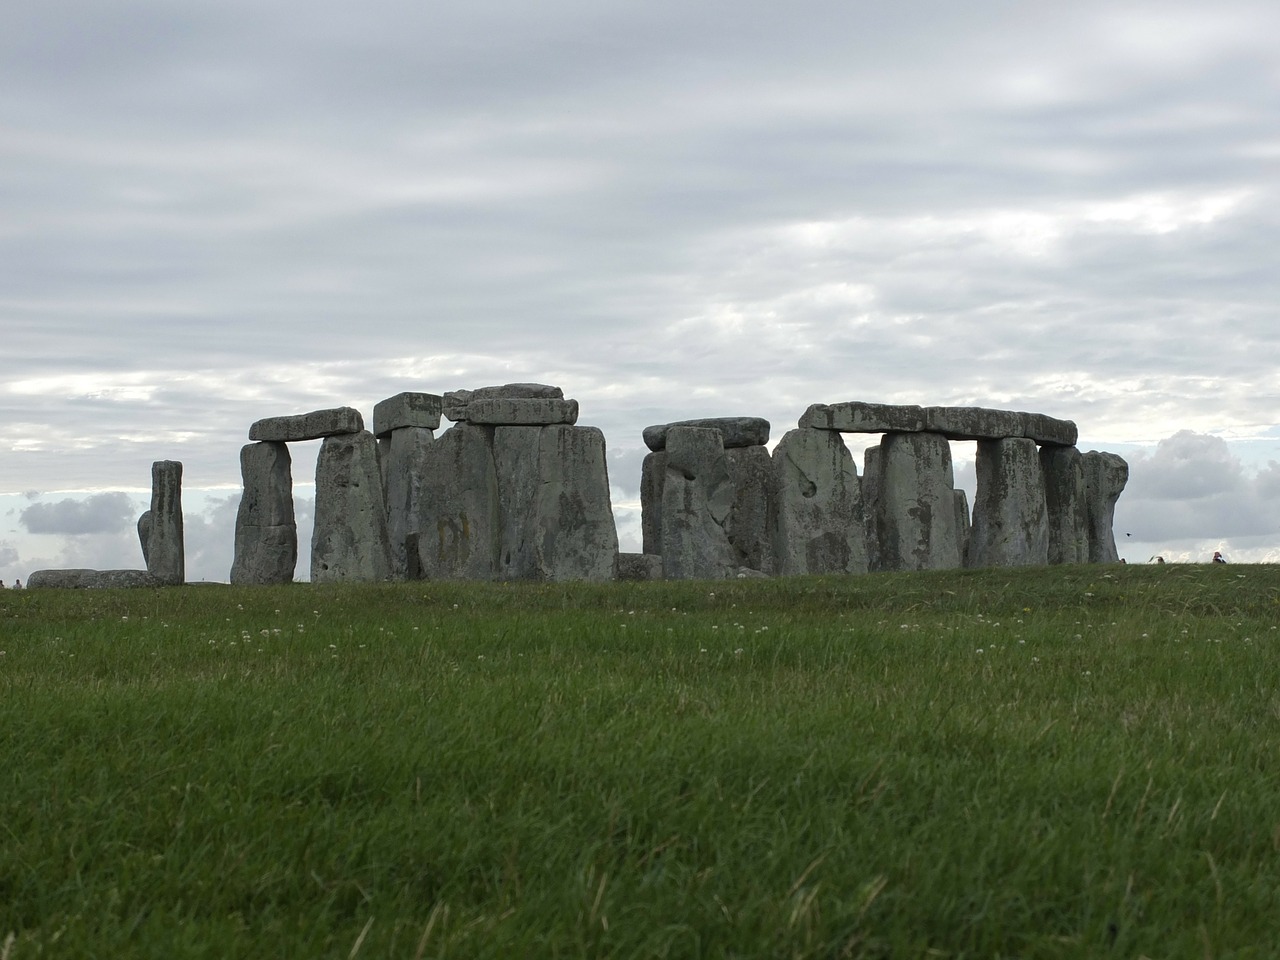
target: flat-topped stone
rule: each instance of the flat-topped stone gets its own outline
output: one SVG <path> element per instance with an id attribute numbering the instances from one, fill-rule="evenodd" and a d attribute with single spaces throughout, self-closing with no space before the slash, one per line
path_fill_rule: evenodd
<path id="1" fill-rule="evenodd" d="M 39 570 L 32 573 L 27 582 L 27 588 L 90 589 L 117 589 L 147 587 L 162 587 L 170 584 L 145 570 L 132 569 L 104 570 L 71 568 Z"/>
<path id="2" fill-rule="evenodd" d="M 297 442 L 358 433 L 364 429 L 363 418 L 359 412 L 350 406 L 320 410 L 298 415 L 266 418 L 256 421 L 249 429 L 249 439 L 253 441 L 284 442 Z"/>
<path id="3" fill-rule="evenodd" d="M 557 424 L 576 424 L 579 410 L 577 401 L 552 398 L 482 398 L 473 400 L 467 405 L 465 421 L 479 425 L 502 426 L 545 426 Z"/>
<path id="4" fill-rule="evenodd" d="M 840 403 L 811 405 L 799 421 L 799 426 L 851 433 L 927 432 L 941 434 L 949 440 L 987 440 L 1011 438 L 1026 438 L 1045 445 L 1073 446 L 1076 442 L 1078 432 L 1075 423 L 1037 414 L 972 407 L 897 405 L 850 401 Z"/>
<path id="5" fill-rule="evenodd" d="M 551 385 L 535 383 L 513 383 L 511 384 L 487 386 L 475 389 L 463 389 L 445 392 L 442 397 L 442 416 L 453 422 L 465 422 L 469 420 L 468 407 L 473 400 L 484 400 L 507 399 L 564 400 L 563 388 Z"/>
<path id="6" fill-rule="evenodd" d="M 423 428 L 434 431 L 439 427 L 442 409 L 442 396 L 426 393 L 403 392 L 375 404 L 373 415 L 373 433 L 377 439 L 387 438 L 394 430 L 408 427 Z"/>
<path id="7" fill-rule="evenodd" d="M 752 417 L 727 417 L 694 419 L 650 426 L 644 429 L 642 436 L 647 447 L 654 452 L 665 450 L 668 432 L 674 427 L 693 427 L 713 429 L 720 433 L 724 449 L 729 449 L 765 445 L 769 439 L 770 423 L 767 419 Z"/>

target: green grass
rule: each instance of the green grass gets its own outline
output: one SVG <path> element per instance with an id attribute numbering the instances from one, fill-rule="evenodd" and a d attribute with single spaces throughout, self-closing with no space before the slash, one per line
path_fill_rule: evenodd
<path id="1" fill-rule="evenodd" d="M 1128 957 L 1275 957 L 1280 898 L 1280 567 L 1073 567 L 763 581 L 588 585 L 413 584 L 102 592 L 4 591 L 0 601 L 0 958 L 55 957 Z"/>

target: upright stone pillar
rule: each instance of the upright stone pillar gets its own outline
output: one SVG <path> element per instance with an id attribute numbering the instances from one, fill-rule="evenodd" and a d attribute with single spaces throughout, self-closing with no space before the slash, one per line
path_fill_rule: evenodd
<path id="1" fill-rule="evenodd" d="M 961 565 L 955 514 L 954 481 L 950 448 L 945 436 L 938 432 L 887 433 L 880 445 L 878 537 L 882 568 L 888 570 L 918 570 L 955 568 Z"/>
<path id="2" fill-rule="evenodd" d="M 1116 454 L 1094 451 L 1082 455 L 1082 464 L 1085 481 L 1085 494 L 1089 549 L 1089 561 L 1097 563 L 1113 563 L 1119 560 L 1113 532 L 1115 504 L 1128 481 L 1128 463 Z"/>
<path id="3" fill-rule="evenodd" d="M 1075 447 L 1045 446 L 1040 449 L 1039 455 L 1044 478 L 1049 540 L 1048 547 L 1048 563 L 1053 564 L 1073 564 L 1089 562 L 1089 541 L 1084 472 L 1081 452 Z"/>
<path id="4" fill-rule="evenodd" d="M 676 426 L 666 436 L 667 467 L 663 483 L 661 547 L 663 574 L 666 579 L 724 579 L 736 571 L 735 554 L 728 537 L 727 526 L 733 505 L 734 493 L 725 458 L 721 433 L 713 428 Z"/>
<path id="5" fill-rule="evenodd" d="M 661 551 L 661 511 L 667 459 L 666 448 L 648 453 L 643 460 L 641 476 L 642 546 L 643 553 L 649 555 L 658 555 Z"/>
<path id="6" fill-rule="evenodd" d="M 837 432 L 801 428 L 788 431 L 776 446 L 772 458 L 776 479 L 777 501 L 774 544 L 776 572 L 783 576 L 814 574 L 856 574 L 868 572 L 861 486 L 850 452 Z"/>
<path id="7" fill-rule="evenodd" d="M 411 566 L 408 543 L 412 542 L 416 551 L 425 450 L 434 438 L 434 430 L 439 427 L 443 398 L 429 393 L 404 392 L 375 404 L 373 416 L 373 432 L 378 441 L 379 462 L 387 511 L 387 522 L 393 578 L 405 579 Z M 415 556 L 412 566 L 418 565 Z"/>
<path id="8" fill-rule="evenodd" d="M 297 531 L 292 493 L 291 457 L 285 442 L 260 442 L 246 445 L 240 452 L 243 492 L 236 519 L 234 557 L 230 575 L 231 584 L 270 584 L 291 583 L 294 577 L 298 552 Z"/>
<path id="9" fill-rule="evenodd" d="M 776 522 L 776 492 L 772 458 L 764 445 L 724 449 L 725 462 L 733 492 L 733 502 L 726 531 L 735 553 L 736 565 L 771 575 L 775 572 L 773 539 Z"/>
<path id="10" fill-rule="evenodd" d="M 960 557 L 965 558 L 968 552 L 971 536 L 971 516 L 966 492 L 962 489 L 956 489 L 954 492 L 957 544 Z"/>
<path id="11" fill-rule="evenodd" d="M 317 459 L 315 517 L 311 556 L 311 580 L 316 583 L 342 581 L 382 581 L 391 578 L 391 562 L 381 478 L 378 464 L 376 440 L 370 431 L 327 436 L 323 442 Z"/>
<path id="12" fill-rule="evenodd" d="M 138 529 L 148 572 L 165 584 L 181 584 L 185 582 L 184 530 L 181 497 L 182 463 L 175 461 L 157 461 L 152 464 L 152 495 L 150 509 L 139 518 Z"/>
<path id="13" fill-rule="evenodd" d="M 497 574 L 501 579 L 551 581 L 581 580 L 606 581 L 616 577 L 618 552 L 616 528 L 610 503 L 604 436 L 598 428 L 560 424 L 540 426 L 497 426 L 493 433 L 493 457 L 497 480 L 499 523 Z"/>
<path id="14" fill-rule="evenodd" d="M 1006 438 L 997 440 L 978 440 L 976 462 L 977 490 L 967 555 L 967 567 L 1027 566 L 1047 564 L 1049 540 L 1044 482 L 1035 441 L 1024 438 Z"/>
<path id="15" fill-rule="evenodd" d="M 868 570 L 877 572 L 885 569 L 882 559 L 879 545 L 880 487 L 881 473 L 880 446 L 870 446 L 864 450 L 861 488 L 865 521 L 864 525 Z"/>
<path id="16" fill-rule="evenodd" d="M 476 426 L 459 420 L 427 447 L 423 458 L 418 541 L 420 572 L 424 579 L 457 579 L 492 580 L 496 573 L 500 522 L 498 512 L 498 491 L 492 444 L 493 427 Z"/>

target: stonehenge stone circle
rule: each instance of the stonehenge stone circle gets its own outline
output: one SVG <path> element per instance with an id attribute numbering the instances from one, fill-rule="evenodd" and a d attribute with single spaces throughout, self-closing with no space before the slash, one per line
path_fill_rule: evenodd
<path id="1" fill-rule="evenodd" d="M 1081 452 L 1075 447 L 1045 447 L 1040 448 L 1039 453 L 1043 475 L 1048 523 L 1048 564 L 1089 563 L 1089 540 L 1084 471 Z"/>
<path id="2" fill-rule="evenodd" d="M 391 561 L 387 527 L 387 517 L 378 462 L 376 441 L 371 432 L 363 430 L 357 433 L 330 435 L 323 440 L 317 460 L 314 529 L 311 550 L 311 581 L 317 583 L 341 581 L 382 581 L 391 577 Z"/>
<path id="3" fill-rule="evenodd" d="M 254 441 L 297 442 L 325 438 L 331 436 L 358 433 L 364 429 L 362 415 L 350 406 L 316 411 L 300 415 L 266 418 L 255 422 L 250 428 L 249 439 Z"/>
<path id="4" fill-rule="evenodd" d="M 862 489 L 851 454 L 837 432 L 800 428 L 786 432 L 772 453 L 777 500 L 774 540 L 776 571 L 781 576 L 812 574 L 864 574 L 868 569 Z"/>
<path id="5" fill-rule="evenodd" d="M 263 441 L 245 445 L 241 450 L 240 457 L 243 491 L 236 519 L 233 563 L 230 574 L 231 584 L 273 584 L 290 583 L 294 578 L 298 553 L 298 541 L 292 493 L 291 457 L 286 443 L 274 441 Z"/>
<path id="6" fill-rule="evenodd" d="M 1047 565 L 1049 534 L 1044 479 L 1036 444 L 1027 438 L 1005 438 L 997 440 L 980 440 L 977 446 L 977 497 L 974 505 L 965 564 L 970 567 Z"/>

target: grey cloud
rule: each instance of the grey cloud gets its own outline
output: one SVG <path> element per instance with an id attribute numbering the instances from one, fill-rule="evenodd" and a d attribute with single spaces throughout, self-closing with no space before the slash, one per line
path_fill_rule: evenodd
<path id="1" fill-rule="evenodd" d="M 67 498 L 51 503 L 35 503 L 20 512 L 20 523 L 30 534 L 48 534 L 77 536 L 119 532 L 135 526 L 139 512 L 134 500 L 127 493 L 97 493 L 82 500 Z"/>

